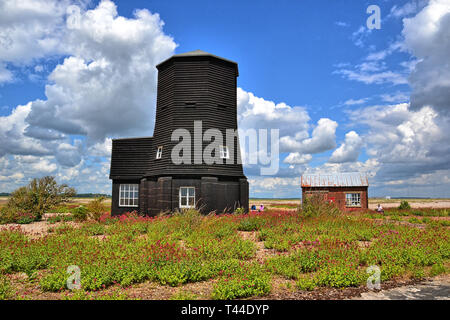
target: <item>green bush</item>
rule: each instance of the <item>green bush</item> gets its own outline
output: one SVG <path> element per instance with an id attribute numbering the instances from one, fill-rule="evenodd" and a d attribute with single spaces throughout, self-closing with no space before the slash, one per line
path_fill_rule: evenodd
<path id="1" fill-rule="evenodd" d="M 411 209 L 410 205 L 409 204 L 406 200 L 405 200 L 401 201 L 401 202 L 398 208 L 400 210 L 407 210 Z"/>
<path id="2" fill-rule="evenodd" d="M 87 208 L 89 218 L 99 221 L 100 217 L 105 213 L 105 208 L 102 203 L 105 199 L 105 197 L 100 197 L 93 200 L 88 203 Z"/>
<path id="3" fill-rule="evenodd" d="M 319 195 L 314 195 L 303 198 L 302 210 L 299 211 L 299 214 L 304 217 L 320 217 L 324 216 L 333 217 L 343 214 L 335 205 L 324 200 L 323 196 Z"/>
<path id="4" fill-rule="evenodd" d="M 83 221 L 87 220 L 88 216 L 88 209 L 84 206 L 82 205 L 78 207 L 72 209 L 72 215 L 75 221 Z"/>
<path id="5" fill-rule="evenodd" d="M 3 223 L 15 222 L 22 218 L 22 223 L 28 223 L 32 221 L 40 220 L 43 214 L 52 208 L 64 202 L 68 201 L 71 197 L 75 195 L 75 189 L 68 187 L 66 184 L 58 185 L 54 177 L 48 176 L 38 179 L 34 179 L 26 186 L 20 187 L 12 193 L 4 209 L 0 210 L 0 221 Z M 19 215 L 25 213 L 23 212 L 30 213 L 32 218 L 28 217 L 24 218 Z"/>

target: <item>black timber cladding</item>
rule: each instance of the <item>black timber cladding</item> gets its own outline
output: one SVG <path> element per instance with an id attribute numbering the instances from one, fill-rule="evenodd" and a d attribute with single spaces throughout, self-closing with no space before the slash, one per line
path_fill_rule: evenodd
<path id="1" fill-rule="evenodd" d="M 233 164 L 221 163 L 208 165 L 204 163 L 194 164 L 194 121 L 202 121 L 203 132 L 212 128 L 220 130 L 226 143 L 226 130 L 231 129 L 237 132 L 237 84 L 238 68 L 235 62 L 201 51 L 196 51 L 183 54 L 175 55 L 158 65 L 158 80 L 155 125 L 153 137 L 113 140 L 110 177 L 113 181 L 113 195 L 112 214 L 125 213 L 129 208 L 118 207 L 119 185 L 123 183 L 139 183 L 139 211 L 152 215 L 161 211 L 177 209 L 178 203 L 178 193 L 180 186 L 196 186 L 196 198 L 205 210 L 221 212 L 223 210 L 229 211 L 241 206 L 248 210 L 248 184 L 240 160 L 238 135 L 234 137 L 233 143 L 228 145 Z M 180 128 L 188 130 L 191 135 L 192 164 L 175 165 L 171 159 L 172 148 L 180 142 L 171 140 L 172 132 Z M 159 145 L 163 147 L 161 159 L 155 159 Z M 212 142 L 199 140 L 202 146 L 201 152 Z"/>
<path id="2" fill-rule="evenodd" d="M 111 167 L 110 172 L 110 179 L 138 179 L 142 177 L 148 169 L 148 159 L 150 158 L 153 144 L 152 143 L 153 137 L 147 137 L 144 138 L 114 139 L 112 145 Z"/>

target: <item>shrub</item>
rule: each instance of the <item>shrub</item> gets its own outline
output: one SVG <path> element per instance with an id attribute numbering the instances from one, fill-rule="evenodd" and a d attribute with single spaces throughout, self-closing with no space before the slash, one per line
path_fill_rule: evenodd
<path id="1" fill-rule="evenodd" d="M 405 200 L 401 201 L 401 202 L 398 208 L 400 210 L 406 210 L 411 209 L 410 205 L 409 204 L 406 200 Z"/>
<path id="2" fill-rule="evenodd" d="M 299 211 L 299 214 L 304 217 L 312 217 L 331 216 L 331 217 L 340 215 L 341 213 L 340 211 L 334 204 L 326 202 L 323 197 L 324 196 L 318 195 L 307 196 L 303 201 L 302 210 Z"/>
<path id="3" fill-rule="evenodd" d="M 89 218 L 99 221 L 102 216 L 105 212 L 105 208 L 102 203 L 105 199 L 105 197 L 100 197 L 93 200 L 88 203 L 87 208 Z"/>
<path id="4" fill-rule="evenodd" d="M 73 218 L 77 221 L 84 221 L 87 219 L 88 215 L 88 209 L 82 205 L 73 209 L 72 210 L 72 214 Z"/>
<path id="5" fill-rule="evenodd" d="M 234 213 L 240 215 L 238 214 L 243 214 L 245 213 L 245 209 L 241 207 L 237 208 L 236 209 L 234 212 Z"/>
<path id="6" fill-rule="evenodd" d="M 0 224 L 15 223 L 17 220 L 18 215 L 17 213 L 17 209 L 12 207 L 7 206 L 3 206 L 5 207 L 0 208 Z"/>
<path id="7" fill-rule="evenodd" d="M 75 189 L 68 187 L 66 184 L 58 185 L 54 177 L 48 176 L 38 179 L 34 179 L 26 186 L 20 187 L 12 193 L 6 205 L 6 209 L 1 211 L 2 215 L 5 213 L 7 217 L 0 219 L 1 220 L 9 220 L 12 222 L 19 220 L 18 213 L 28 212 L 33 214 L 33 220 L 40 220 L 43 214 L 49 209 L 69 200 L 69 198 L 75 195 Z M 16 216 L 13 215 L 15 211 Z"/>

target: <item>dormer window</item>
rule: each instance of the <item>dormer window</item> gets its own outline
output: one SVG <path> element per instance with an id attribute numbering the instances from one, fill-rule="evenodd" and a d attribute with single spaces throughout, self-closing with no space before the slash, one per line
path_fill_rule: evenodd
<path id="1" fill-rule="evenodd" d="M 227 146 L 220 146 L 220 158 L 223 159 L 229 159 L 230 155 L 229 157 L 229 151 Z"/>
<path id="2" fill-rule="evenodd" d="M 156 159 L 161 159 L 162 157 L 162 153 L 163 147 L 161 146 L 159 146 L 157 150 L 156 157 Z"/>

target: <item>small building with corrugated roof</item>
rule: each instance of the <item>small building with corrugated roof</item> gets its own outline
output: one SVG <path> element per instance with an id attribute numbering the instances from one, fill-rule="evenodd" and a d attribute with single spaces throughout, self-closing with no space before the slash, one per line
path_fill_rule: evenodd
<path id="1" fill-rule="evenodd" d="M 345 173 L 329 173 L 307 174 L 303 174 L 301 178 L 302 196 L 302 202 L 308 197 L 318 195 L 322 197 L 324 201 L 335 204 L 341 211 L 351 211 L 364 209 L 368 209 L 368 178 L 366 174 L 357 172 Z"/>

